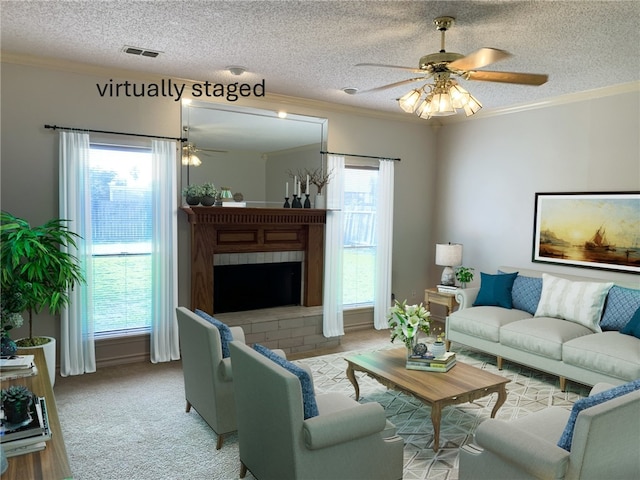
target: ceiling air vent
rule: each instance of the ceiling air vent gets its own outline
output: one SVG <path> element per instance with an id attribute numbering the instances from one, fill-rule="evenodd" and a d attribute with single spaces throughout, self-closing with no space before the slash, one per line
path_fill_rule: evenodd
<path id="1" fill-rule="evenodd" d="M 137 47 L 128 46 L 124 46 L 122 50 L 123 52 L 134 55 L 139 55 L 154 58 L 158 56 L 161 52 L 145 49 Z"/>

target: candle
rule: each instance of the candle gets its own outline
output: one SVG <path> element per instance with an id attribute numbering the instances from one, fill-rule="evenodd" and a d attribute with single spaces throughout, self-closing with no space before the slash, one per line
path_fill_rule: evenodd
<path id="1" fill-rule="evenodd" d="M 307 173 L 306 186 L 306 193 L 309 194 L 310 194 L 309 185 L 309 176 Z"/>
<path id="2" fill-rule="evenodd" d="M 289 198 L 287 197 L 289 197 L 288 190 L 288 182 L 286 182 L 286 190 L 285 197 Z"/>
<path id="3" fill-rule="evenodd" d="M 295 196 L 297 195 L 297 191 L 296 188 L 298 183 L 297 180 L 297 176 L 294 176 L 294 190 L 293 195 Z"/>
<path id="4" fill-rule="evenodd" d="M 298 181 L 298 194 L 301 198 L 301 194 L 300 181 Z"/>

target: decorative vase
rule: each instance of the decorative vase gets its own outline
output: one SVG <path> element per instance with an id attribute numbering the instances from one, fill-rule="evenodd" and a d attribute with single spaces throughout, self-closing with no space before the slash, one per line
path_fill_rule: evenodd
<path id="1" fill-rule="evenodd" d="M 15 342 L 10 338 L 6 336 L 2 336 L 1 341 L 1 356 L 11 356 L 15 355 L 17 350 L 17 346 Z"/>
<path id="2" fill-rule="evenodd" d="M 314 207 L 317 209 L 325 209 L 326 207 L 326 200 L 323 194 L 317 194 L 315 198 Z"/>
<path id="3" fill-rule="evenodd" d="M 53 387 L 55 383 L 56 361 L 56 339 L 52 337 L 45 336 L 41 336 L 42 338 L 46 338 L 49 340 L 47 343 L 37 346 L 30 347 L 28 346 L 20 346 L 18 347 L 22 354 L 29 354 L 26 350 L 31 350 L 39 348 L 43 349 L 44 354 L 51 385 Z"/>
<path id="4" fill-rule="evenodd" d="M 444 342 L 435 341 L 431 346 L 431 352 L 436 358 L 444 356 L 446 352 L 446 347 L 444 343 Z"/>
<path id="5" fill-rule="evenodd" d="M 200 202 L 203 206 L 213 206 L 216 200 L 214 196 L 204 195 L 206 196 L 201 197 Z"/>

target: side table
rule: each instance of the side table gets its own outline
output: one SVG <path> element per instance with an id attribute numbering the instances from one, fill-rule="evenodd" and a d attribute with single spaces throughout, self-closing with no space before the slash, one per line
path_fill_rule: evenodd
<path id="1" fill-rule="evenodd" d="M 428 309 L 430 310 L 430 303 L 445 306 L 447 310 L 445 320 L 445 332 L 446 330 L 446 324 L 447 318 L 458 305 L 458 303 L 455 299 L 455 294 L 451 293 L 439 292 L 437 288 L 425 289 L 425 294 L 424 299 Z M 450 343 L 447 339 L 446 344 L 447 351 L 449 351 Z"/>

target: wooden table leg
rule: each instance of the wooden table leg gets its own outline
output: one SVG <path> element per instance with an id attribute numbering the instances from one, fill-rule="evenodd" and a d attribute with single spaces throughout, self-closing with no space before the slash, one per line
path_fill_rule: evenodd
<path id="1" fill-rule="evenodd" d="M 495 418 L 495 416 L 500 407 L 505 403 L 507 396 L 505 385 L 504 384 L 499 386 L 499 388 L 497 392 L 498 393 L 498 397 L 496 403 L 493 408 L 491 414 L 491 418 Z"/>
<path id="2" fill-rule="evenodd" d="M 434 452 L 438 452 L 439 448 L 439 439 L 441 419 L 441 405 L 437 402 L 431 405 L 431 418 L 434 431 L 433 448 Z"/>
<path id="3" fill-rule="evenodd" d="M 355 392 L 355 400 L 358 401 L 359 399 L 359 386 L 357 382 L 357 379 L 354 372 L 353 365 L 350 363 L 348 363 L 348 367 L 346 373 L 347 378 L 349 379 L 354 388 Z"/>

